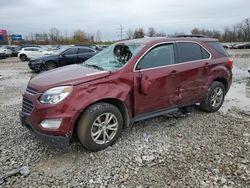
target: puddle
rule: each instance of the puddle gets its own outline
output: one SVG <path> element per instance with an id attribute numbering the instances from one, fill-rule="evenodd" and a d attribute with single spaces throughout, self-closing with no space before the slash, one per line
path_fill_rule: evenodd
<path id="1" fill-rule="evenodd" d="M 240 80 L 245 78 L 249 78 L 250 76 L 250 75 L 247 69 L 245 70 L 243 70 L 235 66 L 234 66 L 232 71 L 233 75 L 233 80 Z"/>
<path id="2" fill-rule="evenodd" d="M 224 104 L 223 105 L 220 110 L 221 112 L 226 113 L 228 112 L 228 110 L 234 107 L 242 111 L 249 111 L 250 113 L 250 75 L 249 78 L 237 82 L 233 82 L 230 89 L 225 98 Z"/>
<path id="3" fill-rule="evenodd" d="M 61 154 L 54 157 L 48 160 L 39 162 L 36 166 L 36 169 L 39 171 L 41 171 L 47 174 L 59 174 L 63 173 L 63 171 L 73 168 L 72 167 L 77 158 L 77 156 L 70 153 L 64 153 L 66 154 Z M 62 164 L 63 162 L 63 166 Z"/>
<path id="4" fill-rule="evenodd" d="M 14 70 L 0 70 L 0 96 L 1 94 L 0 101 L 0 105 L 7 105 L 16 104 L 20 104 L 22 99 L 22 94 L 23 92 L 26 88 L 32 74 L 31 72 L 27 72 Z"/>

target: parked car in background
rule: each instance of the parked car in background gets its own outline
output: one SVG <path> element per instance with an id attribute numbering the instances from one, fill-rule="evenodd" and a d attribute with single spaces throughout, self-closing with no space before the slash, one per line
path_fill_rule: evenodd
<path id="1" fill-rule="evenodd" d="M 250 43 L 246 43 L 248 44 L 241 44 L 237 46 L 237 49 L 250 49 Z"/>
<path id="2" fill-rule="evenodd" d="M 2 53 L 0 49 L 0 59 L 5 59 L 6 57 L 6 55 L 3 51 Z"/>
<path id="3" fill-rule="evenodd" d="M 98 46 L 94 44 L 78 44 L 74 46 L 79 46 L 86 47 L 90 48 L 96 51 L 97 51 L 97 52 L 102 50 L 103 49 Z"/>
<path id="4" fill-rule="evenodd" d="M 5 53 L 6 58 L 7 57 L 10 57 L 12 53 L 12 51 L 6 46 L 2 46 L 1 45 L 0 50 L 1 53 Z"/>
<path id="5" fill-rule="evenodd" d="M 36 47 L 41 48 L 41 46 L 40 45 L 32 44 L 24 44 L 20 45 L 21 50 L 22 48 L 31 47 Z"/>
<path id="6" fill-rule="evenodd" d="M 19 51 L 18 56 L 21 60 L 22 61 L 26 61 L 32 58 L 39 57 L 52 54 L 52 51 L 48 51 L 43 49 L 39 47 L 27 47 L 23 48 Z"/>
<path id="7" fill-rule="evenodd" d="M 101 50 L 102 48 L 102 50 L 108 47 L 110 45 L 98 45 Z"/>
<path id="8" fill-rule="evenodd" d="M 50 70 L 59 67 L 68 65 L 73 64 L 81 63 L 85 61 L 96 54 L 97 52 L 94 50 L 90 48 L 84 47 L 72 47 L 60 52 L 60 49 L 58 54 L 51 55 L 49 56 L 45 56 L 38 58 L 34 58 L 30 60 L 28 65 L 30 69 L 35 71 L 38 72 L 44 70 Z"/>
<path id="9" fill-rule="evenodd" d="M 9 46 L 10 50 L 12 51 L 11 56 L 12 57 L 17 57 L 19 52 L 21 49 L 21 47 L 19 46 Z"/>
<path id="10" fill-rule="evenodd" d="M 233 63 L 225 50 L 216 39 L 206 38 L 198 38 L 190 36 L 177 37 L 147 38 L 118 42 L 100 52 L 80 65 L 71 65 L 40 74 L 31 79 L 23 96 L 22 110 L 20 116 L 22 124 L 34 132 L 38 137 L 55 146 L 62 147 L 69 144 L 73 135 L 77 135 L 83 146 L 90 150 L 95 151 L 103 149 L 115 143 L 120 136 L 123 128 L 134 122 L 176 111 L 181 108 L 200 103 L 200 107 L 207 112 L 215 112 L 219 110 L 230 87 L 232 80 L 232 71 Z"/>

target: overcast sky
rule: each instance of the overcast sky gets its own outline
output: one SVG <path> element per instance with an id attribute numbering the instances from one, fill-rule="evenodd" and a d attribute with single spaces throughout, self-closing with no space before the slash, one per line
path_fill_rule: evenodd
<path id="1" fill-rule="evenodd" d="M 75 29 L 80 29 L 92 34 L 95 34 L 97 30 L 101 30 L 102 40 L 112 40 L 119 39 L 118 29 L 122 23 L 125 30 L 141 27 L 147 30 L 148 27 L 154 27 L 157 31 L 172 34 L 176 32 L 180 32 L 189 33 L 192 28 L 196 27 L 210 29 L 222 30 L 226 26 L 230 26 L 243 20 L 250 17 L 250 0 L 190 0 L 186 1 L 176 0 L 0 0 L 0 29 L 7 29 L 12 34 L 21 34 L 25 36 L 30 33 L 43 32 L 48 32 L 49 28 L 55 27 L 59 29 L 62 33 L 70 35 Z"/>

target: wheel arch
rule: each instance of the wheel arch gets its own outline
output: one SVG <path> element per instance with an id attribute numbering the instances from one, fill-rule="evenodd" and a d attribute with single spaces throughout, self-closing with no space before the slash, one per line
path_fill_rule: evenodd
<path id="1" fill-rule="evenodd" d="M 49 62 L 52 62 L 56 64 L 57 67 L 58 65 L 58 63 L 54 60 L 48 60 L 43 63 L 45 64 Z"/>
<path id="2" fill-rule="evenodd" d="M 226 93 L 229 89 L 229 85 L 228 80 L 222 77 L 218 77 L 214 79 L 213 82 L 216 81 L 220 82 L 224 85 Z"/>
<path id="3" fill-rule="evenodd" d="M 73 135 L 77 134 L 76 133 L 77 128 L 79 120 L 81 116 L 85 111 L 86 109 L 92 105 L 94 105 L 94 104 L 102 102 L 111 104 L 118 108 L 118 109 L 121 113 L 124 121 L 123 124 L 123 128 L 124 128 L 128 127 L 130 123 L 130 119 L 128 109 L 126 105 L 120 100 L 116 98 L 104 98 L 106 99 L 102 99 L 94 102 L 88 105 L 85 109 L 81 111 L 75 121 L 73 131 Z"/>

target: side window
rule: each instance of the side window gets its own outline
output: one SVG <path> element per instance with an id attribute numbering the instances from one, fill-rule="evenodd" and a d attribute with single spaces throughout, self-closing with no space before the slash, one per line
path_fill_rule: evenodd
<path id="1" fill-rule="evenodd" d="M 79 48 L 78 51 L 79 55 L 81 53 L 88 53 L 89 50 L 84 48 Z"/>
<path id="2" fill-rule="evenodd" d="M 204 48 L 200 48 L 202 49 L 202 53 L 203 59 L 207 59 L 211 56 L 210 55 Z"/>
<path id="3" fill-rule="evenodd" d="M 77 48 L 71 48 L 67 50 L 62 54 L 67 55 L 73 55 L 77 54 Z"/>
<path id="4" fill-rule="evenodd" d="M 177 43 L 178 60 L 177 62 L 180 63 L 185 62 L 198 60 L 205 59 L 209 58 L 210 54 L 199 45 L 195 43 L 189 42 L 177 42 L 176 45 Z"/>
<path id="5" fill-rule="evenodd" d="M 145 55 L 140 61 L 137 65 L 136 69 L 144 69 L 157 67 L 169 65 L 174 64 L 175 61 L 174 56 L 174 48 L 173 44 L 166 44 L 164 45 L 158 46 L 154 48 Z"/>
<path id="6" fill-rule="evenodd" d="M 26 48 L 25 51 L 34 51 L 30 48 Z"/>
<path id="7" fill-rule="evenodd" d="M 39 51 L 39 49 L 37 48 L 33 48 L 32 51 Z"/>
<path id="8" fill-rule="evenodd" d="M 220 43 L 215 41 L 216 42 L 211 41 L 213 42 L 207 42 L 207 44 L 215 50 L 222 55 L 226 57 L 228 57 L 228 53 L 227 52 Z"/>
<path id="9" fill-rule="evenodd" d="M 89 49 L 88 52 L 92 52 L 92 53 L 96 51 Z"/>

